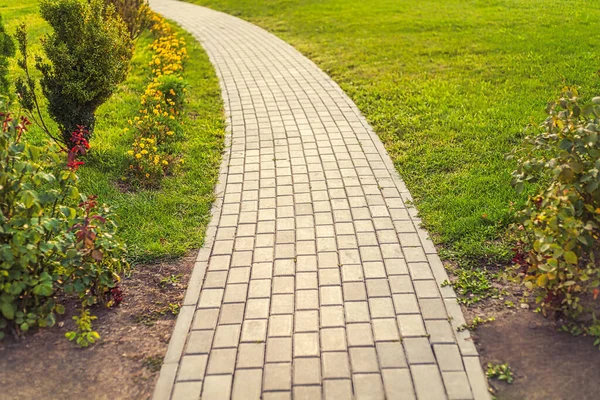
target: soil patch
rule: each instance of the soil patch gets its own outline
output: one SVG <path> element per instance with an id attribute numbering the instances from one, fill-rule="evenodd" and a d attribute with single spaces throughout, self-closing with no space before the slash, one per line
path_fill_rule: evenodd
<path id="1" fill-rule="evenodd" d="M 194 261 L 195 255 L 191 254 L 178 260 L 137 266 L 130 276 L 123 279 L 121 286 L 124 292 L 124 299 L 120 306 L 113 309 L 97 308 L 92 311 L 98 318 L 93 324 L 103 338 L 97 344 L 86 349 L 80 349 L 64 337 L 65 333 L 75 327 L 71 317 L 78 312 L 73 304 L 67 304 L 67 311 L 53 328 L 39 330 L 20 340 L 9 338 L 0 343 L 0 399 L 147 399 L 151 397 L 156 379 L 165 354 L 176 317 Z"/>
<path id="2" fill-rule="evenodd" d="M 506 295 L 498 299 L 488 299 L 469 308 L 463 308 L 467 322 L 478 316 L 481 318 L 494 316 L 497 320 L 479 326 L 473 334 L 485 370 L 488 362 L 499 364 L 508 363 L 514 374 L 514 382 L 510 384 L 493 379 L 489 381 L 497 400 L 590 400 L 599 398 L 600 352 L 593 344 L 594 339 L 586 336 L 576 336 L 560 331 L 561 321 L 532 311 L 535 307 L 534 302 L 521 306 L 519 299 L 522 295 L 522 288 L 512 285 L 498 285 Z M 506 300 L 515 305 L 512 309 L 505 305 Z"/>
<path id="3" fill-rule="evenodd" d="M 587 400 L 598 399 L 600 387 L 597 380 L 600 375 L 600 352 L 593 345 L 594 338 L 581 336 L 577 337 L 558 331 L 559 325 L 553 321 L 533 312 L 520 310 L 511 315 L 505 316 L 490 324 L 480 327 L 476 333 L 476 340 L 483 362 L 508 363 L 513 370 L 515 378 L 512 384 L 491 380 L 491 384 L 497 391 L 497 400 Z"/>

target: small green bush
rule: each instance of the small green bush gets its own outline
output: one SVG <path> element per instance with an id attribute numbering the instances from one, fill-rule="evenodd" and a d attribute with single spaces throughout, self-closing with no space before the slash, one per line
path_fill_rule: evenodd
<path id="1" fill-rule="evenodd" d="M 10 36 L 6 32 L 2 21 L 2 17 L 0 15 L 0 98 L 5 97 L 3 98 L 8 99 L 12 97 L 10 89 L 10 85 L 7 78 L 8 72 L 8 58 L 14 56 L 15 52 L 15 47 L 13 42 Z"/>
<path id="2" fill-rule="evenodd" d="M 96 109 L 110 97 L 119 83 L 123 82 L 127 75 L 133 51 L 133 44 L 126 26 L 116 13 L 113 6 L 107 6 L 103 0 L 41 0 L 40 5 L 41 15 L 54 30 L 42 40 L 42 46 L 47 60 L 37 57 L 35 65 L 42 75 L 41 84 L 42 90 L 48 101 L 47 105 L 50 116 L 57 122 L 62 133 L 62 142 L 69 147 L 71 134 L 80 126 L 85 126 L 91 135 L 94 127 Z M 35 88 L 31 83 L 27 70 L 28 82 L 18 82 L 18 90 L 22 98 L 22 103 L 29 111 L 33 111 Z M 18 35 L 20 47 L 26 58 L 27 46 L 23 35 Z M 28 65 L 26 61 L 19 64 L 26 69 Z"/>
<path id="3" fill-rule="evenodd" d="M 106 0 L 106 4 L 112 4 L 119 15 L 125 23 L 132 39 L 137 39 L 141 33 L 149 24 L 149 8 L 146 0 Z"/>
<path id="4" fill-rule="evenodd" d="M 515 150 L 513 156 L 518 156 L 518 168 L 513 174 L 512 182 L 517 190 L 523 190 L 525 183 L 536 181 L 542 183 L 542 190 L 536 195 L 529 198 L 525 208 L 519 214 L 522 251 L 515 257 L 517 273 L 529 290 L 540 290 L 537 299 L 544 311 L 555 310 L 575 319 L 585 311 L 580 298 L 593 292 L 595 299 L 600 281 L 599 251 L 600 198 L 600 97 L 594 98 L 590 105 L 580 106 L 576 91 L 567 91 L 558 102 L 550 104 L 547 109 L 548 117 L 542 126 L 541 132 L 527 138 L 522 149 Z"/>
<path id="5" fill-rule="evenodd" d="M 115 237 L 116 228 L 110 208 L 98 205 L 95 198 L 82 196 L 79 192 L 76 171 L 79 164 L 70 155 L 66 170 L 60 151 L 56 145 L 37 147 L 24 142 L 23 137 L 26 133 L 29 122 L 24 118 L 13 118 L 9 113 L 0 113 L 2 127 L 0 138 L 0 339 L 8 329 L 17 334 L 36 326 L 52 326 L 55 321 L 55 313 L 62 313 L 63 307 L 56 301 L 59 293 L 77 296 L 83 307 L 113 300 L 109 298 L 119 280 L 119 275 L 128 267 L 124 258 L 125 248 Z"/>

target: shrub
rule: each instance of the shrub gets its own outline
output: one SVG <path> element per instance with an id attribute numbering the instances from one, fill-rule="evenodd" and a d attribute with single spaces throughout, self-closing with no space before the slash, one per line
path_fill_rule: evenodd
<path id="1" fill-rule="evenodd" d="M 576 91 L 567 91 L 559 101 L 547 107 L 548 116 L 539 133 L 526 139 L 524 147 L 512 153 L 519 156 L 517 169 L 513 174 L 513 184 L 518 190 L 522 190 L 526 182 L 540 181 L 543 189 L 536 195 L 529 198 L 526 206 L 519 214 L 523 251 L 515 257 L 519 277 L 523 279 L 525 286 L 531 290 L 538 289 L 540 294 L 537 299 L 544 311 L 557 310 L 570 317 L 576 318 L 585 310 L 580 297 L 592 293 L 596 298 L 600 281 L 600 266 L 598 261 L 600 229 L 600 144 L 598 138 L 600 131 L 600 98 L 594 98 L 591 104 L 584 107 L 580 106 Z"/>
<path id="2" fill-rule="evenodd" d="M 36 326 L 52 326 L 55 321 L 55 313 L 61 313 L 64 309 L 57 300 L 58 293 L 77 296 L 83 308 L 109 300 L 111 289 L 119 282 L 119 275 L 127 266 L 124 256 L 125 248 L 114 237 L 116 228 L 110 208 L 98 205 L 95 198 L 82 196 L 79 192 L 76 171 L 79 164 L 71 156 L 66 169 L 60 168 L 62 158 L 56 145 L 37 147 L 22 141 L 29 123 L 25 118 L 17 119 L 6 113 L 0 113 L 2 128 L 0 136 L 0 251 L 0 339 L 8 328 L 17 334 Z M 81 143 L 76 133 L 75 141 Z"/>
<path id="3" fill-rule="evenodd" d="M 10 91 L 10 86 L 9 82 L 7 78 L 8 70 L 8 58 L 14 56 L 15 52 L 14 44 L 10 36 L 6 32 L 2 21 L 2 17 L 0 15 L 0 98 L 3 97 L 8 98 L 12 97 Z"/>
<path id="4" fill-rule="evenodd" d="M 132 39 L 137 39 L 141 33 L 149 24 L 149 8 L 146 0 L 106 0 L 106 4 L 112 4 L 119 15 L 125 23 Z"/>
<path id="5" fill-rule="evenodd" d="M 91 134 L 95 125 L 95 110 L 110 97 L 118 85 L 126 78 L 133 51 L 133 43 L 125 25 L 112 6 L 106 6 L 103 0 L 42 0 L 40 4 L 41 15 L 54 30 L 42 40 L 42 46 L 48 62 L 37 56 L 35 66 L 42 73 L 41 84 L 42 90 L 48 101 L 48 112 L 57 123 L 62 133 L 62 142 L 68 146 L 72 132 L 79 126 L 84 126 Z M 26 70 L 28 78 L 27 82 L 19 81 L 18 86 L 24 107 L 33 112 L 35 89 L 29 74 Z M 24 35 L 19 35 L 18 39 L 25 60 L 19 64 L 27 70 L 26 51 L 27 47 Z"/>

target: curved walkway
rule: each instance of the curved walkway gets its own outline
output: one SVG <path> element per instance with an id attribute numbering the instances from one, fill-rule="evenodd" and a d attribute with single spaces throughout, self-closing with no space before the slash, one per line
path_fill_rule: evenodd
<path id="1" fill-rule="evenodd" d="M 415 210 L 406 206 L 411 197 L 381 143 L 355 105 L 329 77 L 291 46 L 256 26 L 220 12 L 173 0 L 150 0 L 151 7 L 182 25 L 204 45 L 220 79 L 230 133 L 205 246 L 201 249 L 155 390 L 154 399 L 314 399 L 489 399 L 477 352 L 467 332 L 455 331 L 465 321 L 451 288 L 439 286 L 448 277 L 426 233 L 420 229 Z"/>

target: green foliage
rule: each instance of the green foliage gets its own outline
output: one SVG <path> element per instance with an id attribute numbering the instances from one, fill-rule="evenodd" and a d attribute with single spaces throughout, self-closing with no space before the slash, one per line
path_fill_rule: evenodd
<path id="1" fill-rule="evenodd" d="M 473 319 L 471 323 L 462 325 L 457 328 L 457 331 L 462 331 L 467 330 L 474 331 L 481 325 L 495 321 L 495 317 L 482 318 L 478 316 Z"/>
<path id="2" fill-rule="evenodd" d="M 90 345 L 95 343 L 101 337 L 97 332 L 93 330 L 92 323 L 97 317 L 90 315 L 89 310 L 84 308 L 81 312 L 79 317 L 77 316 L 73 316 L 73 320 L 75 321 L 77 327 L 77 331 L 70 331 L 65 334 L 65 337 L 71 341 L 75 341 L 79 347 L 87 347 Z"/>
<path id="3" fill-rule="evenodd" d="M 160 282 L 160 286 L 163 288 L 168 288 L 169 286 L 174 287 L 180 284 L 182 276 L 181 274 L 177 274 L 177 275 L 172 274 L 169 276 L 161 279 Z"/>
<path id="4" fill-rule="evenodd" d="M 514 379 L 514 375 L 509 365 L 505 363 L 506 364 L 499 364 L 487 363 L 487 369 L 486 374 L 488 378 L 495 378 L 499 380 L 504 381 L 508 383 L 512 383 Z"/>
<path id="5" fill-rule="evenodd" d="M 496 296 L 500 293 L 492 284 L 490 275 L 487 270 L 479 268 L 459 268 L 451 271 L 453 272 L 453 281 L 444 281 L 441 286 L 452 286 L 455 291 L 459 295 L 458 300 L 461 304 L 470 305 L 476 303 L 486 298 Z"/>
<path id="6" fill-rule="evenodd" d="M 94 197 L 87 198 L 79 193 L 76 168 L 62 169 L 64 162 L 56 145 L 34 146 L 23 141 L 29 122 L 24 118 L 13 118 L 10 114 L 0 113 L 3 121 L 0 145 L 0 331 L 10 329 L 17 333 L 26 331 L 35 326 L 52 326 L 55 322 L 55 313 L 63 313 L 64 309 L 55 298 L 60 293 L 77 296 L 83 307 L 106 301 L 110 288 L 114 287 L 127 264 L 123 256 L 126 249 L 114 237 L 117 228 L 110 208 L 98 206 Z"/>
<path id="7" fill-rule="evenodd" d="M 518 262 L 516 270 L 527 288 L 541 290 L 537 300 L 544 310 L 558 310 L 571 317 L 577 317 L 585 310 L 580 300 L 582 296 L 596 291 L 600 281 L 600 267 L 598 263 L 600 210 L 600 144 L 598 137 L 600 130 L 600 97 L 594 98 L 590 105 L 580 106 L 576 91 L 566 91 L 561 99 L 547 107 L 548 116 L 538 133 L 526 139 L 523 148 L 517 149 L 511 154 L 518 157 L 518 168 L 513 174 L 512 182 L 517 190 L 523 190 L 525 183 L 542 181 L 545 185 L 538 194 L 530 197 L 525 207 L 518 215 L 521 222 L 521 239 L 526 252 L 524 256 L 515 258 Z"/>
<path id="8" fill-rule="evenodd" d="M 95 125 L 95 110 L 112 95 L 119 83 L 123 82 L 127 75 L 133 51 L 133 43 L 125 25 L 112 6 L 106 6 L 103 0 L 42 0 L 40 4 L 41 15 L 54 30 L 42 40 L 42 46 L 47 60 L 36 56 L 35 65 L 42 75 L 41 84 L 42 90 L 47 99 L 47 106 L 49 114 L 58 124 L 62 133 L 62 142 L 69 147 L 71 134 L 80 126 L 84 126 L 91 134 Z M 35 101 L 35 88 L 30 75 L 26 70 L 27 80 L 17 82 L 23 105 L 27 110 L 32 111 Z M 27 69 L 27 45 L 21 34 L 18 38 L 24 59 L 20 63 L 21 68 Z"/>
<path id="9" fill-rule="evenodd" d="M 12 96 L 10 89 L 10 84 L 7 78 L 9 61 L 8 63 L 8 58 L 13 57 L 15 53 L 15 48 L 14 43 L 11 38 L 6 32 L 2 21 L 2 17 L 0 15 L 0 99 L 4 97 L 10 99 Z"/>
<path id="10" fill-rule="evenodd" d="M 189 85 L 184 78 L 176 74 L 166 74 L 164 75 L 160 75 L 157 79 L 158 84 L 157 88 L 164 96 L 164 100 L 167 104 L 172 105 L 176 109 L 180 109 L 183 107 L 186 94 L 186 89 Z"/>
<path id="11" fill-rule="evenodd" d="M 111 4 L 122 19 L 126 25 L 132 39 L 137 39 L 141 33 L 149 24 L 149 20 L 148 16 L 149 8 L 146 0 L 105 0 L 107 4 Z"/>

